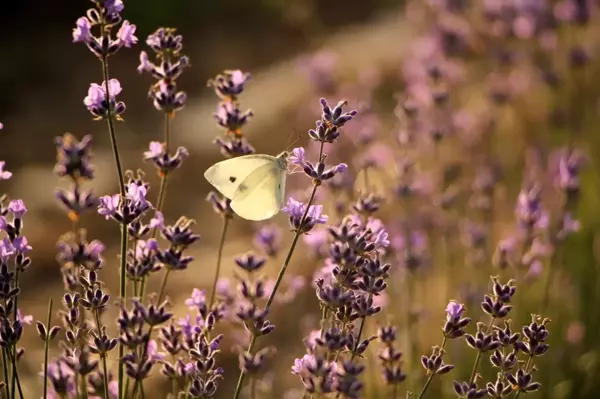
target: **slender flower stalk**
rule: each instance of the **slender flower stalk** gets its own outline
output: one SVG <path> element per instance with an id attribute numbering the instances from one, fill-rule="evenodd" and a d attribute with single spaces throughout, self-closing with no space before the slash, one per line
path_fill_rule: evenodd
<path id="1" fill-rule="evenodd" d="M 49 347 L 49 338 L 48 334 L 44 334 L 44 364 L 43 387 L 44 385 L 43 392 L 43 399 L 47 399 L 48 387 L 48 369 Z M 47 325 L 51 325 L 52 311 L 53 301 L 52 303 L 52 297 L 49 302 L 48 308 Z"/>
<path id="2" fill-rule="evenodd" d="M 227 231 L 229 225 L 230 217 L 225 216 L 223 219 L 223 224 L 222 231 L 217 252 L 217 258 L 215 272 L 215 276 L 212 284 L 210 297 L 209 304 L 209 309 L 212 309 L 215 300 L 217 284 L 220 274 L 221 265 L 223 249 L 225 244 Z"/>

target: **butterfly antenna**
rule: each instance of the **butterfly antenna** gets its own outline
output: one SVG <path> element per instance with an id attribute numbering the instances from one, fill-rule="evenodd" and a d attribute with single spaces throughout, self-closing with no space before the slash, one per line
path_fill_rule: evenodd
<path id="1" fill-rule="evenodd" d="M 291 148 L 293 146 L 299 141 L 301 137 L 301 133 L 298 132 L 299 133 L 295 135 L 295 139 L 291 142 L 288 142 L 288 144 L 286 144 L 286 149 L 288 152 Z M 296 133 L 297 131 L 296 127 L 295 129 L 294 127 L 294 133 Z M 290 135 L 289 138 L 294 137 L 294 135 Z"/>

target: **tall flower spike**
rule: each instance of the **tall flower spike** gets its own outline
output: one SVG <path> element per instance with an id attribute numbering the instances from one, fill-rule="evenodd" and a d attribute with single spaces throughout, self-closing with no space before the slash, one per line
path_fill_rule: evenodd
<path id="1" fill-rule="evenodd" d="M 103 59 L 115 53 L 122 47 L 130 47 L 138 41 L 137 37 L 135 36 L 136 26 L 126 20 L 122 21 L 120 14 L 124 8 L 122 0 L 107 0 L 105 1 L 94 1 L 95 7 L 88 10 L 87 14 L 77 19 L 72 35 L 73 42 L 80 42 L 85 43 L 89 50 L 98 58 Z M 92 32 L 93 27 L 101 27 L 99 36 L 95 36 Z M 113 35 L 112 29 L 119 26 L 118 31 Z"/>
<path id="2" fill-rule="evenodd" d="M 323 224 L 328 220 L 328 216 L 323 214 L 323 206 L 319 205 L 311 205 L 307 212 L 306 204 L 304 204 L 289 197 L 287 205 L 281 210 L 289 215 L 289 221 L 290 225 L 294 231 L 300 231 L 298 232 L 306 233 L 313 229 L 318 224 Z M 306 219 L 302 219 L 306 212 Z"/>

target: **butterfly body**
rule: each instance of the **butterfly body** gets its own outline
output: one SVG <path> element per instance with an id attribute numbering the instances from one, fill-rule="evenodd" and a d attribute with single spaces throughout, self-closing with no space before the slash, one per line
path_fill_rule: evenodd
<path id="1" fill-rule="evenodd" d="M 234 212 L 244 219 L 256 221 L 269 219 L 278 213 L 284 203 L 286 176 L 287 178 L 287 153 L 283 152 L 277 156 L 262 154 L 252 154 L 229 159 L 217 163 L 208 168 L 204 174 L 205 178 L 223 195 L 231 200 L 231 207 Z"/>

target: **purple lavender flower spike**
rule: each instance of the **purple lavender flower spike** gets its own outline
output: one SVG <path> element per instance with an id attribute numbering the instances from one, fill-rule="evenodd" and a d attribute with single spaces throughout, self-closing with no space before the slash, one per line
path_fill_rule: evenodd
<path id="1" fill-rule="evenodd" d="M 191 297 L 185 300 L 185 305 L 190 309 L 198 309 L 198 310 L 206 306 L 206 295 L 204 290 L 200 290 L 194 287 Z"/>
<path id="2" fill-rule="evenodd" d="M 224 140 L 218 136 L 214 141 L 220 149 L 221 154 L 226 157 L 229 158 L 237 156 L 248 155 L 254 153 L 255 149 L 251 146 L 245 138 L 235 137 L 229 140 Z"/>
<path id="3" fill-rule="evenodd" d="M 257 248 L 261 249 L 270 257 L 275 257 L 280 249 L 281 233 L 280 229 L 275 225 L 267 225 L 260 228 L 255 235 L 254 240 L 254 244 Z"/>
<path id="4" fill-rule="evenodd" d="M 227 133 L 233 134 L 240 137 L 242 129 L 253 115 L 252 110 L 241 111 L 235 102 L 224 101 L 220 103 L 217 108 L 217 111 L 214 115 L 218 125 L 226 129 Z"/>
<path id="5" fill-rule="evenodd" d="M 123 0 L 105 0 L 104 2 L 104 6 L 107 14 L 120 14 L 124 9 L 124 5 Z"/>
<path id="6" fill-rule="evenodd" d="M 5 165 L 5 161 L 0 161 L 0 180 L 7 180 L 11 178 L 12 174 L 12 172 L 4 170 Z"/>
<path id="7" fill-rule="evenodd" d="M 121 101 L 117 102 L 116 97 L 122 90 L 120 83 L 117 79 L 110 79 L 107 85 L 105 81 L 100 85 L 92 83 L 88 91 L 88 95 L 84 99 L 84 104 L 88 109 L 88 110 L 96 119 L 100 119 L 108 117 L 109 113 L 116 117 L 120 117 L 125 111 L 125 104 Z M 109 99 L 109 104 L 106 103 L 106 90 L 108 86 L 110 96 Z"/>
<path id="8" fill-rule="evenodd" d="M 215 92 L 220 98 L 225 100 L 230 99 L 234 100 L 243 92 L 246 83 L 250 78 L 250 74 L 242 72 L 241 70 L 230 70 L 218 75 L 213 79 L 208 81 L 208 86 L 213 88 Z"/>
<path id="9" fill-rule="evenodd" d="M 298 148 L 294 148 L 288 158 L 288 161 L 290 164 L 298 166 L 304 169 L 304 168 L 306 164 L 305 153 L 305 149 L 301 147 L 296 147 Z"/>
<path id="10" fill-rule="evenodd" d="M 294 165 L 301 167 L 306 175 L 312 179 L 315 184 L 319 185 L 323 182 L 334 178 L 338 173 L 342 173 L 347 169 L 347 165 L 344 162 L 327 169 L 325 163 L 320 161 L 316 165 L 305 159 L 305 150 L 302 148 L 295 148 L 289 158 L 289 162 Z"/>
<path id="11" fill-rule="evenodd" d="M 12 244 L 8 238 L 9 237 L 4 237 L 0 242 L 0 263 L 5 264 L 7 263 L 10 257 L 14 255 L 15 251 L 15 250 Z"/>
<path id="12" fill-rule="evenodd" d="M 90 180 L 94 177 L 93 168 L 90 164 L 92 136 L 88 135 L 84 136 L 80 141 L 71 134 L 67 133 L 62 136 L 56 137 L 54 141 L 57 149 L 57 162 L 54 169 L 56 174 L 61 177 L 68 176 L 74 179 L 80 178 Z"/>
<path id="13" fill-rule="evenodd" d="M 290 197 L 288 200 L 287 205 L 281 210 L 289 215 L 289 221 L 291 226 L 295 231 L 299 231 L 303 233 L 307 233 L 318 224 L 323 224 L 328 221 L 328 216 L 323 214 L 323 206 L 319 205 L 311 205 L 307 213 L 306 210 L 306 205 Z M 306 217 L 303 221 L 302 219 L 305 213 L 306 213 Z"/>
<path id="14" fill-rule="evenodd" d="M 143 214 L 152 207 L 145 197 L 147 191 L 145 185 L 140 185 L 136 182 L 130 182 L 127 187 L 127 193 L 123 199 L 117 194 L 110 196 L 104 196 L 100 198 L 100 203 L 98 207 L 98 213 L 107 219 L 112 218 L 120 223 L 130 224 L 136 221 Z"/>
<path id="15" fill-rule="evenodd" d="M 177 87 L 173 81 L 161 80 L 153 86 L 149 94 L 150 98 L 152 98 L 155 109 L 171 114 L 182 109 L 186 105 L 187 96 L 185 92 L 181 91 L 177 91 Z"/>
<path id="16" fill-rule="evenodd" d="M 137 43 L 138 39 L 134 34 L 136 30 L 136 25 L 132 25 L 129 21 L 125 20 L 122 24 L 117 34 L 117 41 L 120 45 L 128 48 L 132 46 L 133 44 Z"/>
<path id="17" fill-rule="evenodd" d="M 343 113 L 343 107 L 347 105 L 347 101 L 340 101 L 333 110 L 330 108 L 325 99 L 321 98 L 320 102 L 322 107 L 322 113 L 321 120 L 316 122 L 316 128 L 309 130 L 309 135 L 312 140 L 323 142 L 332 143 L 339 137 L 341 128 L 355 116 L 358 112 L 355 110 Z"/>
<path id="18" fill-rule="evenodd" d="M 12 213 L 15 218 L 20 219 L 22 218 L 27 211 L 27 209 L 24 203 L 24 201 L 20 200 L 11 200 L 8 206 L 8 210 Z"/>
<path id="19" fill-rule="evenodd" d="M 189 153 L 185 147 L 179 147 L 175 153 L 176 154 L 171 155 L 167 153 L 163 144 L 159 142 L 154 141 L 150 143 L 149 151 L 144 152 L 144 160 L 151 160 L 157 168 L 158 172 L 161 177 L 178 168 L 189 155 Z"/>
<path id="20" fill-rule="evenodd" d="M 90 42 L 93 38 L 91 31 L 91 26 L 90 22 L 87 17 L 80 17 L 76 22 L 76 26 L 73 30 L 73 42 Z"/>
<path id="21" fill-rule="evenodd" d="M 107 220 L 117 212 L 120 204 L 120 196 L 117 194 L 110 196 L 104 196 L 100 197 L 99 201 L 100 201 L 98 209 L 98 213 L 104 216 Z"/>

